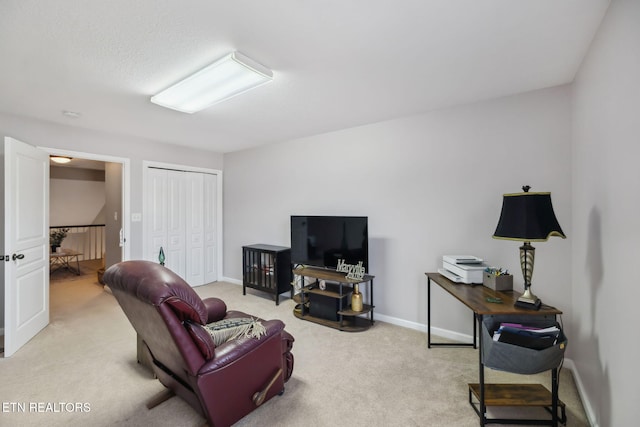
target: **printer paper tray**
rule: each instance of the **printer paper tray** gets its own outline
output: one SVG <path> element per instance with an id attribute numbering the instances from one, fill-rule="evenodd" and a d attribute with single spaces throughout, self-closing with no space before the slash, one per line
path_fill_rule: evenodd
<path id="1" fill-rule="evenodd" d="M 466 284 L 463 278 L 450 271 L 443 268 L 438 268 L 438 272 L 442 275 L 446 277 L 450 280 L 456 283 L 459 283 Z"/>

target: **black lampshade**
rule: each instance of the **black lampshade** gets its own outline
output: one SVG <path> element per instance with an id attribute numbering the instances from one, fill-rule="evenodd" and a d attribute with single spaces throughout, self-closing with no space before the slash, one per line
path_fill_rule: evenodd
<path id="1" fill-rule="evenodd" d="M 551 236 L 566 238 L 557 220 L 552 205 L 550 192 L 525 192 L 521 193 L 504 194 L 501 215 L 496 229 L 492 238 L 532 242 L 537 241 L 546 241 Z"/>

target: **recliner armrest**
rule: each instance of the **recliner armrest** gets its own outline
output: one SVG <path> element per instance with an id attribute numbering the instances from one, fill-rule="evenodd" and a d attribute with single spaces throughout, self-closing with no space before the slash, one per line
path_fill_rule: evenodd
<path id="1" fill-rule="evenodd" d="M 225 303 L 220 298 L 211 297 L 202 300 L 207 310 L 208 316 L 207 324 L 215 322 L 222 320 L 225 316 L 227 312 L 227 307 Z"/>
<path id="2" fill-rule="evenodd" d="M 280 338 L 284 328 L 284 323 L 279 320 L 260 320 L 266 330 L 266 334 L 262 336 L 258 339 L 254 338 L 241 338 L 229 341 L 215 348 L 215 356 L 209 360 L 200 368 L 199 373 L 201 375 L 207 372 L 216 370 L 224 367 L 232 363 L 244 355 L 253 351 L 258 348 L 276 334 Z M 279 339 L 275 345 L 281 346 Z"/>
<path id="3" fill-rule="evenodd" d="M 284 381 L 287 382 L 291 376 L 293 371 L 294 365 L 294 357 L 291 351 L 295 340 L 293 336 L 286 331 L 284 329 L 282 332 L 282 343 L 283 361 L 284 377 Z"/>

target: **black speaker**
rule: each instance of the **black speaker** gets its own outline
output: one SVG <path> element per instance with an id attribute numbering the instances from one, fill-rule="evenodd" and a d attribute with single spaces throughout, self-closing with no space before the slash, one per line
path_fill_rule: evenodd
<path id="1" fill-rule="evenodd" d="M 340 310 L 340 299 L 342 299 L 342 309 L 348 309 L 348 294 L 344 295 L 340 298 L 333 297 L 314 293 L 309 293 L 309 299 L 310 303 L 309 312 L 311 316 L 333 321 L 339 321 L 339 316 L 337 312 Z"/>

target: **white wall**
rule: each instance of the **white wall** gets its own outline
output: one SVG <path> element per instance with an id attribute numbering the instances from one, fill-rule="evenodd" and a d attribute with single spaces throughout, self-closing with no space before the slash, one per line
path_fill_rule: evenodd
<path id="1" fill-rule="evenodd" d="M 640 351 L 636 322 L 640 292 L 635 273 L 640 235 L 640 199 L 637 187 L 640 182 L 640 14 L 640 2 L 636 0 L 613 1 L 577 77 L 574 87 L 573 204 L 572 252 L 573 256 L 573 332 L 569 340 L 576 356 L 574 360 L 590 405 L 588 411 L 598 426 L 629 426 L 638 424 L 640 390 L 638 386 Z"/>
<path id="2" fill-rule="evenodd" d="M 241 246 L 254 243 L 290 245 L 289 215 L 294 214 L 361 215 L 369 216 L 370 272 L 375 275 L 375 303 L 377 312 L 417 326 L 426 324 L 426 272 L 437 270 L 443 254 L 474 254 L 515 273 L 516 288 L 522 288 L 518 259 L 518 243 L 491 239 L 499 217 L 503 193 L 520 191 L 521 186 L 527 184 L 537 191 L 551 191 L 556 213 L 565 230 L 571 230 L 570 193 L 570 91 L 568 87 L 560 87 L 346 130 L 225 155 L 224 216 L 224 275 L 234 279 L 241 279 Z M 570 240 L 555 238 L 537 245 L 536 270 L 533 277 L 534 290 L 543 301 L 568 311 L 570 299 Z M 439 301 L 433 307 L 434 326 L 467 334 L 472 334 L 472 315 L 447 295 L 436 289 L 432 296 Z"/>
<path id="3" fill-rule="evenodd" d="M 0 113 L 0 136 L 9 136 L 33 145 L 107 156 L 112 156 L 130 159 L 131 171 L 130 183 L 131 187 L 130 198 L 130 213 L 142 213 L 143 201 L 143 172 L 142 161 L 147 160 L 215 169 L 222 169 L 223 158 L 221 154 L 208 151 L 192 149 L 133 137 L 87 130 L 82 128 L 53 124 Z M 132 222 L 130 232 L 131 258 L 136 259 L 143 257 L 142 236 L 143 222 Z"/>
<path id="4" fill-rule="evenodd" d="M 105 181 L 99 181 L 73 180 L 68 179 L 50 179 L 50 225 L 52 226 L 103 224 L 105 220 L 104 216 L 105 194 Z"/>

